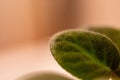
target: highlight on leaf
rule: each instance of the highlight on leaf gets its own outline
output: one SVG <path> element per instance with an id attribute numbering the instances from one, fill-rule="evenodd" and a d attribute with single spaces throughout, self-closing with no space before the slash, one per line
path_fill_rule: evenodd
<path id="1" fill-rule="evenodd" d="M 98 80 L 98 78 L 106 79 L 104 80 L 109 80 L 109 79 L 114 72 L 115 75 L 114 71 L 118 68 L 119 64 L 119 57 L 120 59 L 119 51 L 114 42 L 106 36 L 99 33 L 90 31 L 82 30 L 68 30 L 60 32 L 53 36 L 50 42 L 50 49 L 52 54 L 56 60 L 61 66 L 63 68 L 67 71 L 71 73 L 73 75 L 81 79 L 86 80 Z M 118 76 L 117 78 L 119 78 Z"/>

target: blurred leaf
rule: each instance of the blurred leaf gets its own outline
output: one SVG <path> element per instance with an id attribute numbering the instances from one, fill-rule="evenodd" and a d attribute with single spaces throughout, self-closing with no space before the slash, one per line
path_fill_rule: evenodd
<path id="1" fill-rule="evenodd" d="M 72 80 L 72 78 L 69 78 L 60 74 L 51 72 L 45 72 L 41 73 L 31 73 L 21 77 L 18 79 L 16 80 Z"/>
<path id="2" fill-rule="evenodd" d="M 114 72 L 119 65 L 119 59 L 120 57 L 119 52 L 117 48 L 113 42 L 107 37 L 104 35 L 97 33 L 89 31 L 75 30 L 66 30 L 68 31 L 64 31 L 57 34 L 52 38 L 50 43 L 50 47 L 52 54 L 57 61 L 62 67 L 73 75 L 84 80 L 98 80 L 98 78 L 102 78 L 102 80 L 103 80 L 103 77 L 106 80 L 108 80 Z"/>

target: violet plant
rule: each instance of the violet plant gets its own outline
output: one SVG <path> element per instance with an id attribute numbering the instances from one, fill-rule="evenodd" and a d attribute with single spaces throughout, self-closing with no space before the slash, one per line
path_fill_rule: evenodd
<path id="1" fill-rule="evenodd" d="M 120 46 L 120 31 L 116 29 L 108 28 L 99 28 L 91 27 L 85 30 L 81 30 L 77 29 L 61 31 L 62 32 L 57 33 L 51 38 L 50 43 L 50 49 L 53 56 L 60 66 L 71 74 L 79 79 L 86 80 L 120 80 L 120 50 L 119 52 Z"/>

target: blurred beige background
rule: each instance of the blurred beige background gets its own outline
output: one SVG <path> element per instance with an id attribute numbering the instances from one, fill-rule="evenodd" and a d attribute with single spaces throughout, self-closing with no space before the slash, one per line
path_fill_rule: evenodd
<path id="1" fill-rule="evenodd" d="M 50 0 L 52 1 L 46 0 L 19 0 L 21 1 L 15 0 L 10 0 L 12 1 L 6 0 L 0 0 L 0 39 L 0 46 L 9 45 L 16 43 L 30 41 L 43 38 L 51 34 L 60 30 L 66 29 L 74 26 L 75 20 L 73 20 L 74 13 L 76 13 L 71 11 L 74 11 L 73 6 L 72 6 L 74 1 L 73 0 L 67 1 L 69 0 Z"/>
<path id="2" fill-rule="evenodd" d="M 33 20 L 32 9 L 30 8 L 32 8 L 31 4 L 29 0 L 19 0 L 21 1 L 15 0 L 0 0 L 0 46 L 2 46 L 2 47 L 9 44 L 13 44 L 19 42 L 27 41 L 29 40 L 33 40 L 35 35 L 34 33 Z"/>
<path id="3" fill-rule="evenodd" d="M 65 75 L 71 76 L 70 74 L 65 71 L 59 66 L 58 65 L 51 55 L 49 48 L 49 44 L 48 42 L 50 37 L 55 33 L 61 30 L 72 28 L 80 28 L 81 26 L 96 25 L 110 25 L 115 27 L 116 28 L 120 28 L 120 8 L 120 0 L 0 0 L 0 80 L 14 80 L 18 77 L 33 71 L 41 71 L 48 70 L 61 72 L 63 74 L 67 74 Z"/>
<path id="4" fill-rule="evenodd" d="M 85 0 L 50 0 L 52 1 L 46 0 L 19 0 L 21 1 L 15 0 L 10 0 L 12 1 L 6 0 L 0 0 L 0 46 L 3 46 L 16 43 L 30 41 L 43 38 L 52 34 L 60 30 L 77 27 L 91 25 L 111 25 L 116 27 L 120 26 L 120 14 L 119 5 L 120 1 L 118 0 L 89 0 L 91 1 Z"/>
<path id="5" fill-rule="evenodd" d="M 120 8 L 118 7 L 120 7 L 119 3 L 120 5 L 120 0 L 78 0 L 78 9 L 79 13 L 78 11 L 79 21 L 80 25 L 109 25 L 119 28 L 120 24 L 120 14 L 119 16 L 120 12 Z"/>

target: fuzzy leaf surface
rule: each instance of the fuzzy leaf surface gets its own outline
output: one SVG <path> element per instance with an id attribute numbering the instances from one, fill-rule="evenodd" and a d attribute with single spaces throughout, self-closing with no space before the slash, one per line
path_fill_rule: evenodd
<path id="1" fill-rule="evenodd" d="M 120 58 L 119 52 L 116 46 L 112 41 L 112 40 L 107 37 L 104 35 L 97 33 L 89 31 L 79 30 L 67 30 L 62 32 L 61 32 L 54 35 L 50 42 L 50 49 L 52 54 L 56 60 L 61 66 L 62 67 L 73 75 L 81 79 L 86 80 L 96 80 L 99 78 L 103 78 L 106 80 L 108 80 L 113 72 L 114 72 L 119 65 L 119 56 Z"/>
<path id="2" fill-rule="evenodd" d="M 113 28 L 111 27 L 105 26 L 101 26 L 99 27 L 88 27 L 88 30 L 98 32 L 103 34 L 107 36 L 112 40 L 113 40 L 115 44 L 116 44 L 119 49 L 120 52 L 120 30 L 118 29 Z M 119 76 L 120 79 L 120 64 L 119 62 L 119 67 L 118 68 L 115 72 L 117 76 Z"/>

